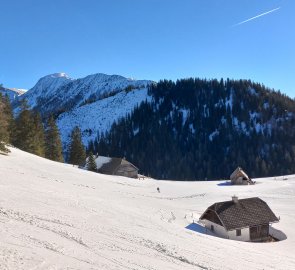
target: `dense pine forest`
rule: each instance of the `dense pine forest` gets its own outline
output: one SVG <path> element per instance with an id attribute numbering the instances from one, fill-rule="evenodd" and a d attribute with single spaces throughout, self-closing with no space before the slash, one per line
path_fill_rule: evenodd
<path id="1" fill-rule="evenodd" d="M 253 177 L 280 175 L 295 173 L 295 101 L 285 95 L 266 88 L 262 85 L 246 80 L 219 80 L 185 79 L 174 82 L 165 80 L 150 86 L 149 93 L 152 97 L 152 102 L 147 101 L 135 108 L 133 112 L 113 125 L 110 131 L 105 134 L 98 134 L 97 139 L 89 144 L 88 150 L 102 155 L 125 157 L 139 167 L 141 173 L 160 179 L 196 180 L 217 179 L 228 179 L 231 172 L 238 166 L 242 167 Z"/>

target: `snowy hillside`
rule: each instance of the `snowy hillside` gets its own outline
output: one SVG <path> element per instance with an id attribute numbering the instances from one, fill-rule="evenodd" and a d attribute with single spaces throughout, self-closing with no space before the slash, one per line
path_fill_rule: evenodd
<path id="1" fill-rule="evenodd" d="M 83 140 L 86 146 L 90 139 L 96 139 L 97 131 L 102 132 L 109 130 L 113 122 L 131 112 L 135 107 L 148 98 L 147 91 L 147 87 L 153 81 L 129 79 L 118 75 L 108 75 L 100 73 L 92 75 L 79 79 L 73 79 L 64 73 L 55 73 L 41 78 L 33 88 L 23 95 L 20 99 L 27 99 L 29 106 L 39 111 L 44 116 L 51 114 L 59 115 L 58 124 L 64 145 L 66 145 L 72 129 L 77 125 L 81 128 L 83 135 Z M 15 113 L 18 110 L 20 103 L 14 103 Z"/>
<path id="2" fill-rule="evenodd" d="M 30 107 L 33 108 L 39 104 L 41 100 L 45 100 L 46 98 L 50 99 L 55 95 L 56 95 L 59 88 L 63 86 L 72 81 L 72 79 L 68 77 L 65 73 L 57 73 L 49 75 L 48 75 L 41 78 L 34 87 L 21 97 L 22 99 L 26 99 Z"/>
<path id="3" fill-rule="evenodd" d="M 0 238 L 0 269 L 164 269 L 246 269 L 295 269 L 295 233 L 293 229 L 295 222 L 294 206 L 295 176 L 281 177 L 266 179 L 256 179 L 257 184 L 252 186 L 228 186 L 218 182 L 178 182 L 128 179 L 123 177 L 107 176 L 80 170 L 71 166 L 50 161 L 12 148 L 9 156 L 0 155 Z M 197 224 L 191 224 L 214 202 L 228 200 L 234 194 L 242 198 L 257 196 L 266 201 L 274 212 L 282 220 L 274 226 L 284 232 L 288 238 L 283 241 L 272 243 L 252 243 L 240 242 L 218 238 L 208 234 Z M 156 192 L 159 186 L 161 193 Z"/>
<path id="4" fill-rule="evenodd" d="M 8 95 L 9 98 L 12 103 L 17 97 L 18 97 L 24 94 L 27 90 L 23 89 L 12 88 L 8 88 L 2 87 L 0 85 L 0 92 L 3 96 Z"/>
<path id="5" fill-rule="evenodd" d="M 77 79 L 72 79 L 64 73 L 56 73 L 54 74 L 48 75 L 40 79 L 35 86 L 26 93 L 22 98 L 26 98 L 30 107 L 37 109 L 43 114 L 59 113 L 71 110 L 86 103 L 90 103 L 108 96 L 113 95 L 124 90 L 128 87 L 132 87 L 132 89 L 141 89 L 146 87 L 151 81 L 132 80 L 118 75 L 108 75 L 100 73 L 87 76 L 85 78 Z"/>
<path id="6" fill-rule="evenodd" d="M 57 124 L 60 130 L 62 142 L 65 144 L 70 141 L 70 136 L 71 132 L 75 126 L 79 126 L 82 132 L 83 143 L 87 146 L 90 140 L 94 140 L 97 136 L 97 132 L 101 133 L 109 130 L 114 122 L 120 118 L 125 117 L 129 113 L 131 113 L 133 109 L 143 101 L 151 99 L 147 94 L 147 88 L 136 90 L 127 92 L 123 91 L 115 95 L 83 106 L 77 107 L 70 111 L 60 115 L 57 120 Z"/>

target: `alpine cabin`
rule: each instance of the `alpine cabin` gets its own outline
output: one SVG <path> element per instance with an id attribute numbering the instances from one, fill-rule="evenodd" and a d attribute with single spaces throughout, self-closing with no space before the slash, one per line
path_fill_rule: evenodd
<path id="1" fill-rule="evenodd" d="M 138 173 L 139 169 L 134 165 L 128 161 L 124 158 L 111 158 L 102 156 L 98 156 L 95 160 L 97 165 L 97 172 L 100 173 L 104 174 L 113 175 L 123 176 L 131 178 L 138 178 Z"/>
<path id="2" fill-rule="evenodd" d="M 279 220 L 265 202 L 258 197 L 243 199 L 239 199 L 235 196 L 229 201 L 219 202 L 212 205 L 204 212 L 200 218 L 200 222 L 204 224 L 206 228 L 210 230 L 218 236 L 224 238 L 242 241 L 254 241 L 252 242 L 266 241 L 271 238 L 269 232 L 269 227 L 271 223 L 279 222 Z"/>
<path id="3" fill-rule="evenodd" d="M 242 168 L 238 167 L 237 167 L 235 171 L 231 174 L 230 179 L 232 184 L 235 185 L 251 185 L 255 183 L 255 182 L 252 181 L 248 175 L 244 172 Z"/>

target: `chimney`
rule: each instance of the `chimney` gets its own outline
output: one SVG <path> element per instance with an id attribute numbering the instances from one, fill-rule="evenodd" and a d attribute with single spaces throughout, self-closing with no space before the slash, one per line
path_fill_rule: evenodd
<path id="1" fill-rule="evenodd" d="M 238 203 L 238 197 L 234 195 L 233 197 L 232 195 L 232 200 L 234 203 Z"/>

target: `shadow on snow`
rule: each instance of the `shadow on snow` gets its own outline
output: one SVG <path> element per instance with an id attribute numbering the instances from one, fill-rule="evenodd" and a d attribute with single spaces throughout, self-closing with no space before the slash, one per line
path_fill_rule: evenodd
<path id="1" fill-rule="evenodd" d="M 189 230 L 203 234 L 214 236 L 217 236 L 214 234 L 209 230 L 203 226 L 197 223 L 192 223 L 185 227 L 185 228 Z"/>
<path id="2" fill-rule="evenodd" d="M 199 233 L 208 235 L 213 236 L 220 238 L 223 238 L 215 234 L 208 229 L 201 225 L 197 223 L 192 223 L 185 227 L 185 228 L 192 231 Z M 271 226 L 270 225 L 270 230 L 269 232 L 271 236 L 276 240 L 274 241 L 282 241 L 287 239 L 287 238 L 286 234 L 279 230 Z"/>

